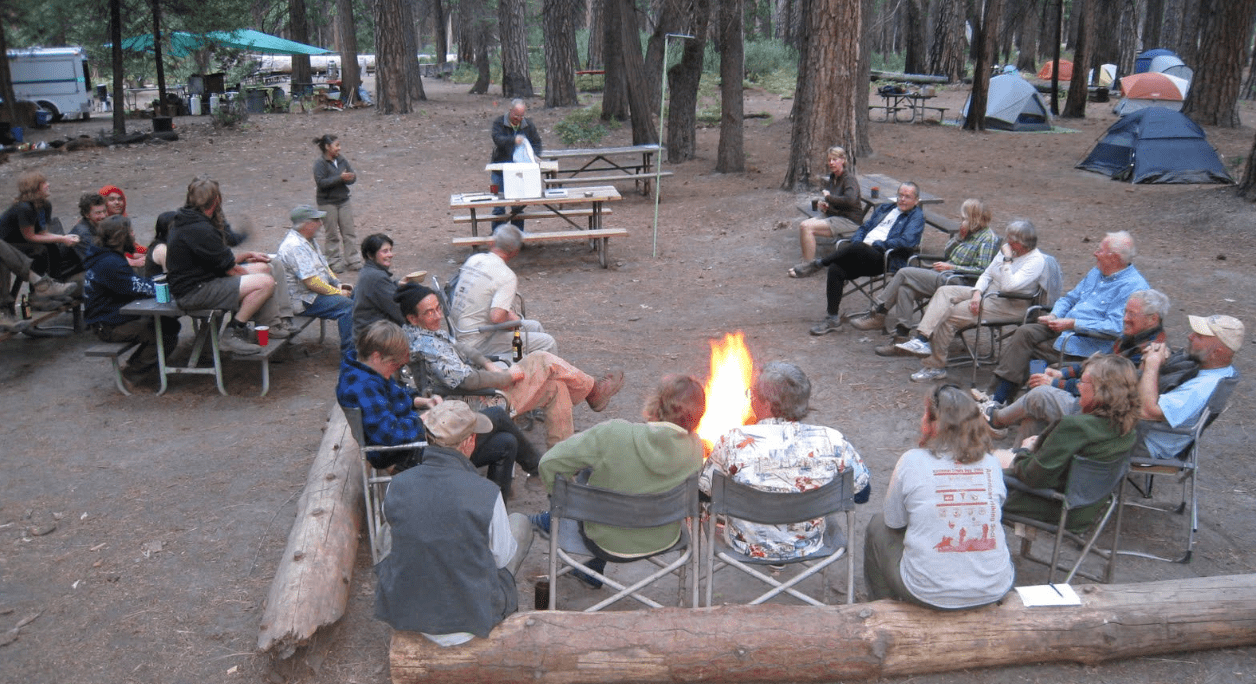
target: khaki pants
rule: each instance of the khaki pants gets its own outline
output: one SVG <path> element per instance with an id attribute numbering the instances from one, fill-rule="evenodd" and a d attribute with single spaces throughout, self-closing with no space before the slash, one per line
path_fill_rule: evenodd
<path id="1" fill-rule="evenodd" d="M 538 407 L 544 409 L 547 432 L 547 446 L 551 447 L 574 433 L 572 413 L 573 406 L 585 400 L 594 387 L 595 379 L 576 368 L 564 360 L 547 352 L 528 353 L 518 365 L 526 373 L 523 379 L 503 391 L 516 413 L 524 413 Z"/>

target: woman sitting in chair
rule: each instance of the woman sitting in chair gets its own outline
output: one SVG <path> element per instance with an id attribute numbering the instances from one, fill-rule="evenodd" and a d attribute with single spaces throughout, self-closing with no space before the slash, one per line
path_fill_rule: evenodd
<path id="1" fill-rule="evenodd" d="M 1001 599 L 1013 586 L 1014 570 L 1002 527 L 998 522 L 1006 493 L 999 462 L 990 452 L 991 434 L 974 399 L 955 385 L 943 385 L 928 395 L 921 423 L 920 448 L 904 452 L 894 469 L 882 514 L 877 514 L 868 522 L 864 553 L 864 571 L 871 599 L 894 598 L 932 609 L 961 609 L 985 605 Z"/>
<path id="2" fill-rule="evenodd" d="M 1135 426 L 1140 414 L 1136 369 L 1128 359 L 1114 354 L 1094 355 L 1086 361 L 1078 384 L 1081 414 L 1065 416 L 1040 435 L 1026 439 L 1021 448 L 999 454 L 1006 465 L 1006 473 L 1033 488 L 1050 488 L 1062 493 L 1067 482 L 1071 460 L 1075 454 L 1104 463 L 1125 457 L 1132 448 L 1136 438 Z M 1003 511 L 1052 523 L 1059 520 L 1060 506 L 1059 502 L 1012 491 Z M 1073 532 L 1084 531 L 1108 502 L 1100 502 L 1070 511 L 1068 529 Z"/>

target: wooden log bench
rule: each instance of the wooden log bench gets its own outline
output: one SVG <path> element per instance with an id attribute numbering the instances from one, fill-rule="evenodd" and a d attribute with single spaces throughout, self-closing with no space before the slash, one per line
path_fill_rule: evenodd
<path id="1" fill-rule="evenodd" d="M 524 232 L 523 239 L 524 244 L 572 240 L 589 240 L 591 248 L 597 251 L 600 265 L 604 268 L 609 268 L 608 252 L 610 237 L 627 237 L 628 231 L 622 228 L 599 228 L 601 229 L 533 232 Z M 492 245 L 493 236 L 469 236 L 467 237 L 454 237 L 452 241 L 454 246 L 466 246 L 475 247 Z"/>
<path id="2" fill-rule="evenodd" d="M 89 348 L 85 351 L 84 356 L 91 358 L 107 358 L 111 361 L 114 374 L 115 383 L 120 392 L 127 397 L 131 395 L 123 376 L 119 358 L 139 344 L 134 342 L 118 342 L 116 343 L 102 343 Z"/>

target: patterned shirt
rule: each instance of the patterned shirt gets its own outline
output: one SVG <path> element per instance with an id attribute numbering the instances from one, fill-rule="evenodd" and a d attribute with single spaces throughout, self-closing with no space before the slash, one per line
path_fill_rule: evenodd
<path id="1" fill-rule="evenodd" d="M 394 446 L 422 440 L 425 434 L 423 423 L 414 408 L 413 397 L 403 388 L 357 360 L 356 353 L 351 347 L 342 358 L 339 380 L 336 391 L 337 401 L 342 407 L 362 409 L 364 439 L 370 446 Z"/>
<path id="2" fill-rule="evenodd" d="M 307 287 L 303 281 L 312 277 L 319 277 L 329 285 L 338 286 L 340 282 L 330 268 L 326 259 L 314 241 L 306 238 L 294 229 L 290 229 L 279 245 L 278 256 L 285 268 L 287 285 L 291 297 L 301 301 L 307 307 L 314 302 L 318 294 Z"/>
<path id="3" fill-rule="evenodd" d="M 444 328 L 433 331 L 407 324 L 403 328 L 409 340 L 411 355 L 421 355 L 426 363 L 429 371 L 443 384 L 451 389 L 461 385 L 464 380 L 473 373 L 476 369 L 465 361 L 455 348 L 453 340 Z"/>
<path id="4" fill-rule="evenodd" d="M 855 501 L 861 503 L 867 501 L 870 490 L 868 470 L 859 455 L 838 430 L 769 417 L 759 423 L 731 430 L 718 441 L 701 474 L 700 487 L 709 493 L 712 474 L 718 468 L 734 481 L 763 491 L 780 492 L 800 492 L 815 489 L 829 482 L 849 467 L 854 469 Z M 780 525 L 766 525 L 732 518 L 726 521 L 725 536 L 727 543 L 740 553 L 757 558 L 786 560 L 813 553 L 822 546 L 826 520 L 821 518 L 804 522 Z"/>
<path id="5" fill-rule="evenodd" d="M 976 275 L 982 273 L 993 260 L 998 251 L 999 238 L 987 226 L 981 230 L 970 234 L 965 238 L 961 238 L 958 233 L 951 237 L 944 250 L 944 261 L 955 266 L 954 272 Z"/>

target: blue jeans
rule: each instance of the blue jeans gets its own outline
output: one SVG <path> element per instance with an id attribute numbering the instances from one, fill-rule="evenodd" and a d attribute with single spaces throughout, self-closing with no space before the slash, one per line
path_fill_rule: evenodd
<path id="1" fill-rule="evenodd" d="M 504 192 L 504 178 L 501 171 L 490 171 L 490 183 L 498 188 L 498 192 Z M 521 230 L 524 230 L 524 223 L 523 219 L 515 219 L 510 222 Z M 504 207 L 495 207 L 492 211 L 492 215 L 505 215 L 506 211 Z M 512 214 L 522 212 L 525 207 L 522 205 L 512 207 Z M 492 228 L 494 231 L 498 226 L 503 225 L 506 221 L 493 221 Z"/>
<path id="2" fill-rule="evenodd" d="M 319 294 L 312 303 L 306 306 L 300 315 L 308 317 L 327 319 L 336 319 L 339 330 L 341 353 L 353 346 L 353 300 L 343 295 L 327 295 Z"/>

